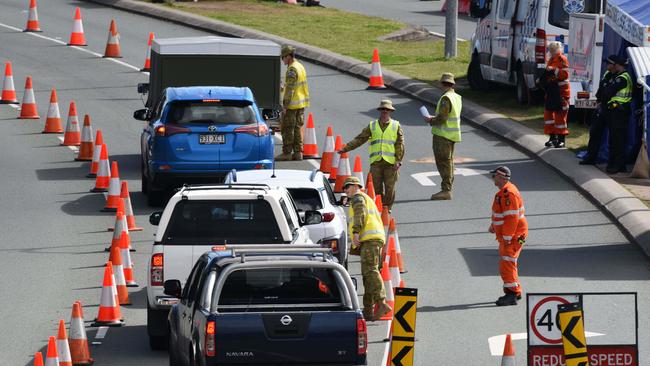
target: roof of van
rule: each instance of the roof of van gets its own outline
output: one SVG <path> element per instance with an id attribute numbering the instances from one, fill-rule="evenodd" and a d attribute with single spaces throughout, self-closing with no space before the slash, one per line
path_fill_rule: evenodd
<path id="1" fill-rule="evenodd" d="M 189 55 L 240 55 L 263 56 L 280 56 L 280 45 L 270 41 L 264 40 L 233 38 L 214 36 L 205 36 L 201 37 L 186 37 L 176 38 L 154 39 L 152 46 L 152 51 L 159 54 L 172 55 L 178 54 Z"/>

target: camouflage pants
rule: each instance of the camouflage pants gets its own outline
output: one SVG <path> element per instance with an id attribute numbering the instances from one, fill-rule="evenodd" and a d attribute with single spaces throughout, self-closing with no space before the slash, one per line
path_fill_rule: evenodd
<path id="1" fill-rule="evenodd" d="M 372 306 L 377 303 L 385 299 L 386 295 L 382 279 L 379 270 L 380 252 L 384 242 L 376 240 L 361 242 L 361 252 L 360 256 L 361 268 L 361 272 L 363 280 L 364 292 L 363 300 L 364 308 L 368 312 L 372 311 Z"/>
<path id="2" fill-rule="evenodd" d="M 380 160 L 371 164 L 370 169 L 373 179 L 373 183 L 376 194 L 382 194 L 382 201 L 383 205 L 391 209 L 395 199 L 396 185 L 399 178 L 399 171 L 394 169 L 394 165 L 384 160 Z"/>
<path id="3" fill-rule="evenodd" d="M 282 150 L 284 154 L 301 153 L 303 146 L 303 141 L 301 133 L 301 128 L 304 123 L 304 108 L 299 109 L 287 109 L 283 116 L 281 124 L 281 135 L 283 139 L 283 143 Z"/>
<path id="4" fill-rule="evenodd" d="M 433 135 L 433 149 L 436 166 L 441 178 L 441 187 L 442 191 L 451 191 L 454 179 L 454 150 L 455 144 L 453 141 L 437 135 Z"/>

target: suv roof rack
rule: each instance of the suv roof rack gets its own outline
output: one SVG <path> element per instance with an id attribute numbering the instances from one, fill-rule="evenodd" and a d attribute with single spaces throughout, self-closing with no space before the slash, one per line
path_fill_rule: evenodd
<path id="1" fill-rule="evenodd" d="M 249 190 L 253 189 L 268 190 L 272 188 L 268 184 L 256 183 L 216 183 L 214 184 L 196 184 L 190 185 L 184 184 L 179 190 L 183 199 L 187 199 L 186 194 L 189 192 L 199 190 L 222 190 L 226 189 L 239 190 Z"/>
<path id="2" fill-rule="evenodd" d="M 211 249 L 214 251 L 230 251 L 233 258 L 236 257 L 240 257 L 243 264 L 245 261 L 246 254 L 323 254 L 323 261 L 327 261 L 327 257 L 324 254 L 332 254 L 332 249 L 323 247 L 316 244 L 312 245 L 293 245 L 281 244 L 277 245 L 261 244 L 243 244 L 239 245 L 232 245 L 216 246 Z"/>

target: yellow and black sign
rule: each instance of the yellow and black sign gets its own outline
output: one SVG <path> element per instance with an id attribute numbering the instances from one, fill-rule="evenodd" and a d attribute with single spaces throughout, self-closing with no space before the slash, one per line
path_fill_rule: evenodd
<path id="1" fill-rule="evenodd" d="M 562 334 L 562 340 L 566 366 L 589 366 L 589 364 L 584 326 L 582 308 L 580 303 L 558 304 L 558 313 L 560 329 Z"/>
<path id="2" fill-rule="evenodd" d="M 395 288 L 395 297 L 394 318 L 392 322 L 391 354 L 391 365 L 396 366 L 412 366 L 414 357 L 415 327 L 416 323 L 417 301 L 417 289 L 409 288 Z"/>

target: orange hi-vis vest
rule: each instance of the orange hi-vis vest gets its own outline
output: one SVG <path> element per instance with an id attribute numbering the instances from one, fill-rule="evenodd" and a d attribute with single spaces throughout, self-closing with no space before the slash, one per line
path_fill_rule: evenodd
<path id="1" fill-rule="evenodd" d="M 521 237 L 526 237 L 528 233 L 528 228 L 527 221 L 525 217 L 525 212 L 524 203 L 519 191 L 515 185 L 508 181 L 505 186 L 496 193 L 492 208 L 492 225 L 498 241 L 508 243 Z"/>
<path id="2" fill-rule="evenodd" d="M 547 68 L 552 68 L 554 74 L 553 78 L 558 81 L 560 91 L 560 95 L 564 98 L 570 98 L 569 70 L 568 71 L 569 65 L 567 58 L 564 54 L 559 54 L 549 59 L 547 64 Z"/>

